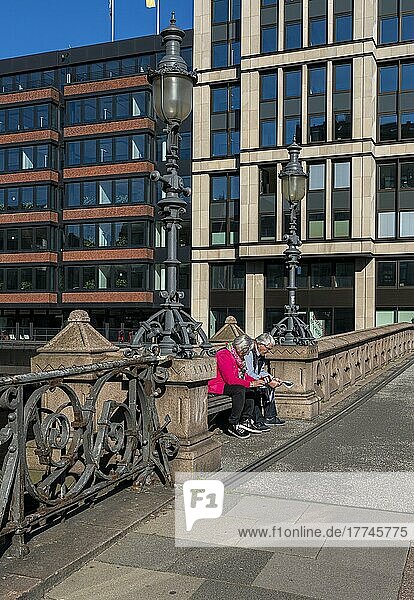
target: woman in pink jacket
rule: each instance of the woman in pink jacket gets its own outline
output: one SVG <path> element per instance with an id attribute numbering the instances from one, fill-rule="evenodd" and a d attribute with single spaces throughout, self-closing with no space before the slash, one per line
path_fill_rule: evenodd
<path id="1" fill-rule="evenodd" d="M 254 423 L 253 418 L 254 403 L 252 398 L 246 398 L 246 389 L 263 386 L 264 382 L 260 379 L 254 379 L 246 374 L 246 370 L 244 358 L 253 347 L 254 343 L 253 339 L 246 335 L 242 335 L 235 338 L 232 344 L 218 351 L 216 355 L 217 365 L 217 377 L 208 382 L 208 394 L 226 394 L 232 398 L 232 408 L 229 420 L 228 433 L 242 439 L 249 438 L 251 433 L 263 433 Z"/>

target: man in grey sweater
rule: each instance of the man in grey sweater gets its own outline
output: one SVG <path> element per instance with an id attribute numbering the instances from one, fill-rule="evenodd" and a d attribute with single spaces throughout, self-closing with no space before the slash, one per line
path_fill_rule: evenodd
<path id="1" fill-rule="evenodd" d="M 270 333 L 263 333 L 255 339 L 254 347 L 245 357 L 246 371 L 249 376 L 255 379 L 264 379 L 265 385 L 252 391 L 255 400 L 254 413 L 255 424 L 263 430 L 269 429 L 270 426 L 277 425 L 282 425 L 286 422 L 277 416 L 277 410 L 274 397 L 274 389 L 282 384 L 280 379 L 272 377 L 265 369 L 265 356 L 267 352 L 271 351 L 276 342 Z"/>

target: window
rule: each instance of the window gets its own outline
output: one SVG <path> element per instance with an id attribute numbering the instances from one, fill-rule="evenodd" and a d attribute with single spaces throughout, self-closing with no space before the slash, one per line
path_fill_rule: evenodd
<path id="1" fill-rule="evenodd" d="M 284 144 L 288 145 L 292 143 L 294 136 L 299 144 L 301 142 L 301 106 L 302 84 L 301 69 L 296 69 L 294 70 L 288 70 L 284 72 Z"/>
<path id="2" fill-rule="evenodd" d="M 151 151 L 153 138 L 145 134 L 137 134 L 139 135 L 109 137 L 94 139 L 83 139 L 79 141 L 69 142 L 66 143 L 66 148 L 67 166 L 74 166 L 86 164 L 121 162 L 133 160 L 151 160 Z"/>
<path id="3" fill-rule="evenodd" d="M 245 264 L 219 264 L 217 265 L 210 265 L 210 274 L 211 290 L 245 290 Z"/>
<path id="4" fill-rule="evenodd" d="M 127 290 L 136 291 L 148 291 L 149 287 L 150 273 L 150 265 L 143 263 L 137 265 L 133 264 L 117 265 L 82 266 L 82 265 L 71 266 L 64 269 L 65 277 L 65 288 L 70 291 L 83 291 L 104 290 L 123 291 Z"/>
<path id="5" fill-rule="evenodd" d="M 309 164 L 309 178 L 307 204 L 307 235 L 308 239 L 324 239 L 325 235 L 325 211 L 326 195 L 325 172 L 325 163 L 319 164 Z"/>
<path id="6" fill-rule="evenodd" d="M 33 268 L 21 267 L 17 267 L 0 269 L 0 292 L 15 291 L 22 292 L 45 291 L 52 292 L 56 291 L 55 282 L 55 274 L 56 270 L 54 267 L 42 266 L 36 266 Z"/>
<path id="7" fill-rule="evenodd" d="M 391 262 L 387 262 L 377 261 L 377 287 L 396 287 L 397 279 L 396 277 L 397 273 L 396 267 L 397 263 L 395 261 Z"/>
<path id="8" fill-rule="evenodd" d="M 379 67 L 378 121 L 378 133 L 379 141 L 395 141 L 409 139 L 413 139 L 414 135 L 414 127 L 413 123 L 414 119 L 414 62 L 403 63 L 397 64 L 386 64 Z"/>
<path id="9" fill-rule="evenodd" d="M 326 66 L 310 67 L 308 73 L 308 99 L 309 141 L 318 143 L 326 141 Z"/>
<path id="10" fill-rule="evenodd" d="M 284 8 L 285 34 L 284 40 L 285 42 L 285 49 L 288 50 L 294 49 L 302 47 L 302 0 L 284 0 L 285 5 Z"/>
<path id="11" fill-rule="evenodd" d="M 334 42 L 340 42 L 351 41 L 353 38 L 353 0 L 334 0 Z"/>
<path id="12" fill-rule="evenodd" d="M 28 89 L 34 89 L 44 87 L 57 86 L 57 72 L 53 70 L 46 70 L 48 71 L 43 71 L 27 73 L 22 73 L 14 75 L 7 75 L 0 78 L 0 93 L 7 92 L 21 91 Z"/>
<path id="13" fill-rule="evenodd" d="M 379 163 L 377 174 L 377 234 L 378 238 L 414 238 L 414 205 L 412 200 L 414 191 L 414 162 L 410 161 Z"/>
<path id="14" fill-rule="evenodd" d="M 351 224 L 351 162 L 333 162 L 332 191 L 332 234 L 333 238 L 349 238 L 351 235 L 350 223 Z"/>
<path id="15" fill-rule="evenodd" d="M 332 287 L 331 277 L 332 275 L 332 267 L 331 263 L 325 263 L 322 262 L 318 263 L 312 263 L 310 267 L 310 282 L 311 288 L 328 288 Z"/>
<path id="16" fill-rule="evenodd" d="M 327 7 L 326 0 L 309 0 L 308 15 L 309 13 L 309 46 L 317 46 L 326 44 L 327 38 Z"/>
<path id="17" fill-rule="evenodd" d="M 42 209 L 56 209 L 56 197 L 57 191 L 54 186 L 39 186 L 28 186 L 12 188 L 0 188 L 0 210 L 13 211 L 37 210 Z"/>
<path id="18" fill-rule="evenodd" d="M 56 250 L 56 227 L 14 227 L 12 228 L 0 228 L 0 245 L 1 251 L 26 252 L 38 252 Z"/>
<path id="19" fill-rule="evenodd" d="M 259 240 L 263 242 L 274 242 L 276 239 L 276 191 L 277 171 L 276 167 L 261 167 L 259 171 L 259 179 L 260 183 L 259 196 Z"/>
<path id="20" fill-rule="evenodd" d="M 135 92 L 88 98 L 67 101 L 65 115 L 66 125 L 74 125 L 82 123 L 90 123 L 150 116 L 152 115 L 150 92 L 146 90 Z"/>
<path id="21" fill-rule="evenodd" d="M 334 121 L 333 128 L 333 136 L 334 140 L 347 140 L 352 138 L 352 64 L 348 62 L 346 63 L 334 63 L 333 68 L 333 117 Z"/>
<path id="22" fill-rule="evenodd" d="M 226 156 L 233 156 L 240 153 L 240 85 L 231 84 L 218 88 L 212 88 L 211 92 L 212 96 L 211 133 L 211 154 L 213 157 Z"/>
<path id="23" fill-rule="evenodd" d="M 240 64 L 240 0 L 212 0 L 212 68 L 223 68 Z"/>
<path id="24" fill-rule="evenodd" d="M 0 159 L 0 169 L 4 172 L 10 172 L 23 170 L 40 169 L 56 169 L 57 163 L 57 150 L 56 146 L 47 144 L 47 145 L 16 147 L 8 147 L 3 150 Z"/>
<path id="25" fill-rule="evenodd" d="M 211 245 L 224 245 L 224 246 L 237 244 L 239 239 L 239 202 L 240 196 L 238 175 L 225 175 L 221 176 L 211 176 L 211 183 L 210 210 Z"/>
<path id="26" fill-rule="evenodd" d="M 260 145 L 262 148 L 271 147 L 275 147 L 277 144 L 277 73 L 267 73 L 261 74 L 260 81 Z"/>
<path id="27" fill-rule="evenodd" d="M 261 53 L 267 53 L 276 52 L 278 48 L 278 0 L 262 0 L 261 5 Z"/>
<path id="28" fill-rule="evenodd" d="M 64 204 L 64 208 L 72 208 L 82 206 L 118 204 L 135 203 L 144 203 L 151 204 L 151 195 L 152 185 L 146 177 L 117 180 L 110 180 L 90 181 L 81 183 L 69 183 L 65 185 Z"/>
<path id="29" fill-rule="evenodd" d="M 53 104 L 39 104 L 33 105 L 23 106 L 19 108 L 13 108 L 5 109 L 0 111 L 0 132 L 10 132 L 35 130 L 48 128 L 52 126 L 56 129 L 57 121 L 57 107 Z"/>
<path id="30" fill-rule="evenodd" d="M 266 289 L 281 289 L 285 287 L 285 283 L 286 265 L 279 263 L 281 264 L 266 264 Z"/>
<path id="31" fill-rule="evenodd" d="M 355 267 L 353 262 L 338 262 L 335 264 L 334 283 L 334 288 L 354 288 Z"/>
<path id="32" fill-rule="evenodd" d="M 390 44 L 400 42 L 406 42 L 414 40 L 414 6 L 410 0 L 396 0 L 385 2 L 385 1 L 378 3 L 378 12 L 379 44 Z"/>

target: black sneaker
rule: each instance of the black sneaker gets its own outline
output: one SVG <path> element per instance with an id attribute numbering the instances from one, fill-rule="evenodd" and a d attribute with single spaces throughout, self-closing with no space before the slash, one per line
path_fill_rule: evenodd
<path id="1" fill-rule="evenodd" d="M 255 425 L 258 429 L 263 432 L 270 431 L 271 427 L 264 422 L 256 422 Z"/>
<path id="2" fill-rule="evenodd" d="M 278 425 L 284 425 L 285 423 L 286 422 L 278 417 L 274 417 L 272 418 L 268 418 L 265 420 L 265 424 L 269 426 Z"/>
<path id="3" fill-rule="evenodd" d="M 229 434 L 241 439 L 246 439 L 250 437 L 250 433 L 249 433 L 245 430 L 241 428 L 239 424 L 235 425 L 231 424 L 229 424 L 227 430 Z"/>
<path id="4" fill-rule="evenodd" d="M 248 432 L 256 434 L 261 434 L 262 430 L 250 419 L 244 419 L 246 420 L 239 422 L 239 427 Z"/>

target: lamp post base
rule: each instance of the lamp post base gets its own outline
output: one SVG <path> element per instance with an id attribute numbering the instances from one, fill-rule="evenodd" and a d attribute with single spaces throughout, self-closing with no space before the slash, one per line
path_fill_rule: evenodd
<path id="1" fill-rule="evenodd" d="M 308 325 L 295 314 L 287 315 L 278 323 L 272 329 L 271 334 L 279 345 L 289 346 L 300 345 L 304 346 L 309 345 L 315 345 L 316 341 L 311 332 Z"/>
<path id="2" fill-rule="evenodd" d="M 140 348 L 145 347 L 157 346 L 161 355 L 172 355 L 176 357 L 191 359 L 197 354 L 196 348 L 200 349 L 199 355 L 214 355 L 215 351 L 202 328 L 202 323 L 195 320 L 183 310 L 183 306 L 179 302 L 175 302 L 162 305 L 161 309 L 144 322 L 140 323 L 140 327 L 134 337 L 131 347 L 132 352 Z"/>

